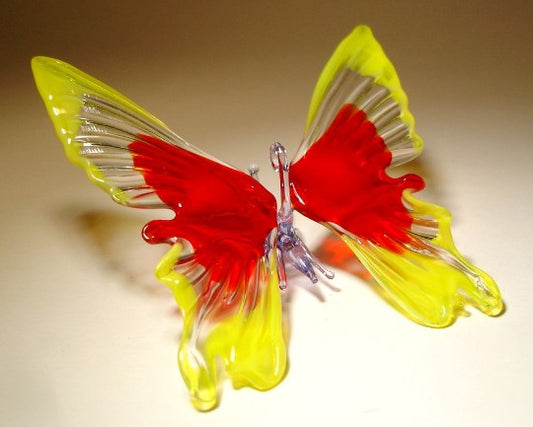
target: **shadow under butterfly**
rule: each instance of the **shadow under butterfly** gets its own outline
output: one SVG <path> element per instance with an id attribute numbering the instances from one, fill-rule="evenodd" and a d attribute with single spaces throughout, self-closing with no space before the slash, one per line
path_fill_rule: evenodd
<path id="1" fill-rule="evenodd" d="M 152 220 L 143 228 L 143 238 L 150 244 L 166 243 L 172 246 L 155 267 L 156 278 L 171 290 L 183 316 L 183 329 L 178 352 L 178 364 L 195 408 L 208 411 L 218 405 L 219 362 L 235 388 L 249 386 L 259 390 L 271 389 L 283 379 L 287 368 L 286 341 L 283 329 L 282 291 L 287 287 L 288 269 L 294 268 L 316 284 L 321 276 L 332 277 L 328 269 L 311 253 L 294 227 L 293 210 L 324 226 L 339 237 L 370 274 L 389 301 L 411 319 L 428 327 L 450 326 L 469 304 L 492 317 L 504 309 L 499 290 L 490 276 L 467 261 L 455 247 L 450 230 L 451 216 L 445 208 L 416 199 L 412 194 L 424 188 L 424 180 L 414 173 L 391 177 L 387 170 L 411 161 L 422 152 L 423 142 L 414 129 L 414 121 L 395 70 L 367 26 L 359 26 L 339 45 L 325 67 L 314 91 L 302 142 L 291 162 L 281 144 L 273 143 L 270 153 L 272 166 L 279 175 L 280 202 L 255 179 L 253 169 L 249 175 L 215 159 L 182 139 L 162 122 L 113 89 L 62 61 L 38 56 L 31 61 L 36 83 L 69 160 L 86 171 L 89 178 L 123 206 L 151 209 L 171 209 L 175 214 L 173 218 Z"/>

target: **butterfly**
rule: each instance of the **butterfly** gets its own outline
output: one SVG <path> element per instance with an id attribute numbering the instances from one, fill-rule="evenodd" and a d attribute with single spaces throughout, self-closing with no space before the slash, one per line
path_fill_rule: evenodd
<path id="1" fill-rule="evenodd" d="M 280 202 L 257 180 L 257 170 L 252 167 L 247 174 L 206 154 L 174 133 L 164 123 L 110 87 L 62 61 L 44 57 L 33 57 L 32 64 L 36 84 L 69 160 L 86 171 L 89 178 L 110 195 L 115 202 L 128 207 L 173 210 L 174 218 L 152 220 L 143 227 L 142 236 L 150 244 L 168 243 L 171 247 L 155 268 L 156 278 L 171 289 L 183 316 L 183 331 L 178 352 L 178 364 L 195 408 L 208 411 L 218 405 L 219 361 L 236 388 L 248 386 L 261 390 L 271 389 L 283 379 L 288 365 L 283 333 L 281 292 L 287 285 L 286 266 L 291 266 L 316 283 L 321 275 L 331 278 L 333 274 L 314 257 L 294 227 L 294 210 L 334 232 L 371 274 L 391 302 L 410 319 L 427 326 L 443 327 L 452 323 L 468 303 L 488 315 L 498 315 L 504 307 L 494 279 L 464 258 L 456 249 L 450 231 L 451 214 L 442 207 L 416 199 L 412 194 L 425 188 L 423 179 L 414 173 L 392 178 L 386 170 L 412 160 L 422 152 L 423 142 L 418 134 L 396 71 L 367 26 L 358 26 L 340 43 L 321 74 L 313 94 L 302 141 L 292 162 L 280 142 L 270 146 L 270 159 L 280 181 Z"/>

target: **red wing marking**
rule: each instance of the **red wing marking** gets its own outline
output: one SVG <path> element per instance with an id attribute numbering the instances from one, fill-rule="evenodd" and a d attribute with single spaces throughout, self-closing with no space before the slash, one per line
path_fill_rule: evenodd
<path id="1" fill-rule="evenodd" d="M 390 165 L 392 157 L 383 140 L 377 133 L 373 124 L 366 118 L 366 114 L 352 105 L 347 104 L 340 109 L 335 119 L 321 138 L 310 147 L 303 157 L 291 166 L 290 173 L 292 202 L 296 210 L 316 221 L 327 223 L 334 223 L 360 238 L 365 239 L 388 249 L 399 251 L 400 247 L 394 240 L 405 243 L 411 240 L 407 234 L 412 222 L 412 218 L 402 202 L 402 192 L 407 189 L 418 191 L 424 187 L 424 182 L 418 175 L 410 174 L 397 178 L 390 177 L 385 170 Z"/>

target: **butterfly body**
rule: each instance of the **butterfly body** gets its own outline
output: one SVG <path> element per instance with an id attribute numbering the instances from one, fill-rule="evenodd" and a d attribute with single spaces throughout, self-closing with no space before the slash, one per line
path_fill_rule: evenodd
<path id="1" fill-rule="evenodd" d="M 218 387 L 221 370 L 225 371 L 235 387 L 249 386 L 261 390 L 272 388 L 283 379 L 287 366 L 283 313 L 280 293 L 287 285 L 286 265 L 291 265 L 316 284 L 319 274 L 333 276 L 307 249 L 293 224 L 293 209 L 328 228 L 342 240 L 372 276 L 388 301 L 408 318 L 430 327 L 450 326 L 469 304 L 490 315 L 496 315 L 504 309 L 499 290 L 492 277 L 466 260 L 455 247 L 450 230 L 451 216 L 446 209 L 417 199 L 412 194 L 424 188 L 422 177 L 412 174 L 392 178 L 386 170 L 416 158 L 424 146 L 414 127 L 414 121 L 394 68 L 367 26 L 359 26 L 340 44 L 322 72 L 314 92 L 301 145 L 291 163 L 280 143 L 271 146 L 270 161 L 279 175 L 280 189 L 279 206 L 274 196 L 256 180 L 256 169 L 251 167 L 249 175 L 215 159 L 179 137 L 162 122 L 112 88 L 64 62 L 39 56 L 31 60 L 36 83 L 69 160 L 86 171 L 89 178 L 123 206 L 152 209 L 171 209 L 174 218 L 151 220 L 142 231 L 146 242 L 170 244 L 170 249 L 156 266 L 155 276 L 171 290 L 183 316 L 183 329 L 178 352 L 178 364 L 195 408 L 209 411 L 218 404 Z"/>
<path id="2" fill-rule="evenodd" d="M 310 279 L 312 283 L 317 283 L 318 279 L 315 268 L 328 278 L 333 278 L 334 274 L 328 270 L 320 263 L 303 242 L 294 226 L 294 219 L 290 188 L 291 184 L 290 175 L 290 169 L 285 148 L 278 141 L 271 146 L 270 155 L 273 170 L 279 173 L 280 191 L 280 205 L 277 215 L 277 225 L 276 248 L 278 252 L 278 261 L 277 270 L 280 282 L 280 288 L 285 289 L 287 285 L 287 277 L 285 269 L 286 264 L 291 265 L 297 270 L 305 275 Z"/>

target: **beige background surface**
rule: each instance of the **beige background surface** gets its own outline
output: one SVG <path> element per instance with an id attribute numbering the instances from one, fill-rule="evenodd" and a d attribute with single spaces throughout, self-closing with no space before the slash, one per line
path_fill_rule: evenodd
<path id="1" fill-rule="evenodd" d="M 533 9 L 530 1 L 485 2 L 305 1 L 266 2 L 211 1 L 119 2 L 96 0 L 89 2 L 2 2 L 0 36 L 2 52 L 0 109 L 2 177 L 1 186 L 0 383 L 0 426 L 141 426 L 252 425 L 472 426 L 529 425 L 531 410 L 532 357 L 531 210 L 533 30 Z M 492 319 L 475 312 L 445 330 L 434 330 L 413 324 L 388 307 L 364 282 L 340 274 L 332 287 L 319 285 L 323 299 L 295 284 L 289 308 L 291 325 L 289 374 L 281 385 L 268 393 L 225 388 L 220 408 L 206 415 L 191 408 L 174 360 L 181 322 L 168 292 L 152 278 L 152 267 L 164 248 L 147 247 L 138 234 L 149 213 L 128 211 L 116 206 L 65 159 L 31 79 L 29 59 L 36 54 L 62 58 L 115 87 L 164 120 L 183 137 L 221 159 L 243 168 L 255 161 L 262 167 L 261 178 L 272 191 L 276 191 L 275 178 L 266 161 L 269 144 L 279 139 L 294 153 L 302 130 L 310 95 L 320 70 L 338 42 L 358 23 L 369 23 L 400 73 L 427 150 L 411 168 L 424 174 L 430 188 L 422 197 L 442 203 L 454 212 L 454 233 L 458 247 L 499 281 L 507 307 L 505 315 Z M 314 226 L 298 223 L 314 244 L 320 240 Z"/>

